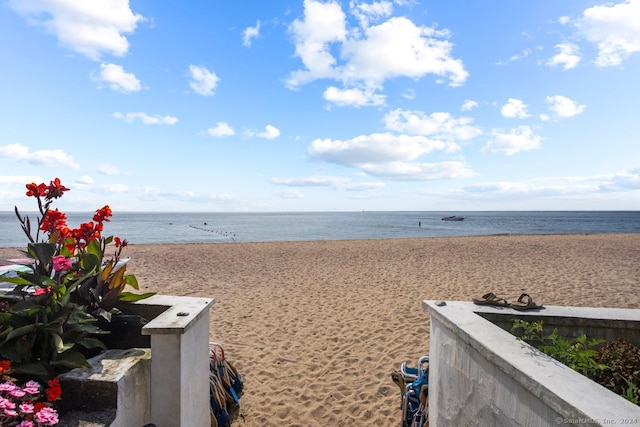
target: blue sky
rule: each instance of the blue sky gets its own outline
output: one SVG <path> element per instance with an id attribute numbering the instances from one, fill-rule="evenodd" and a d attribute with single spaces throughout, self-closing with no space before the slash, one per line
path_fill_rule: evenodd
<path id="1" fill-rule="evenodd" d="M 415 1 L 241 0 L 224 2 L 147 0 L 0 0 L 0 210 L 35 208 L 24 195 L 24 184 L 60 178 L 71 190 L 55 205 L 66 211 L 92 211 L 108 203 L 114 211 L 190 211 L 531 210 L 640 209 L 640 0 L 614 1 Z"/>

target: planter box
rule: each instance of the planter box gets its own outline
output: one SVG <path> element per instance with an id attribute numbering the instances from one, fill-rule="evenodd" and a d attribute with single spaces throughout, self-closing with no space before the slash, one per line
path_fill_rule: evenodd
<path id="1" fill-rule="evenodd" d="M 66 414 L 61 420 L 60 426 L 101 426 L 124 427 L 141 426 L 152 423 L 157 427 L 176 427 L 183 426 L 210 427 L 209 393 L 209 311 L 213 303 L 213 299 L 156 295 L 147 299 L 118 307 L 128 315 L 138 315 L 149 320 L 136 333 L 120 335 L 124 340 L 120 342 L 114 341 L 111 349 L 89 360 L 92 369 L 75 369 L 60 376 L 63 389 L 63 401 L 72 412 Z"/>
<path id="2" fill-rule="evenodd" d="M 517 318 L 529 321 L 543 320 L 545 328 L 556 328 L 568 338 L 585 334 L 589 337 L 611 340 L 623 338 L 638 346 L 640 339 L 640 310 L 548 306 L 542 310 L 522 312 L 507 308 L 479 306 L 470 302 L 450 301 L 443 302 L 423 301 L 423 307 L 431 316 L 429 403 L 429 422 L 433 426 L 557 426 L 562 424 L 603 425 L 640 424 L 640 408 L 621 397 L 537 350 L 509 333 L 513 319 Z"/>

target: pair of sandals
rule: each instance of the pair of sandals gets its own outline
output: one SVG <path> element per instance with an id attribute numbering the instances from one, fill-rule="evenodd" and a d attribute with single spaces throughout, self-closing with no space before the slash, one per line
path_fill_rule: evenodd
<path id="1" fill-rule="evenodd" d="M 545 307 L 541 304 L 537 304 L 527 293 L 522 293 L 516 302 L 509 303 L 506 299 L 498 297 L 493 293 L 491 292 L 484 295 L 480 298 L 475 298 L 471 301 L 478 305 L 486 305 L 504 307 L 509 307 L 514 309 L 523 311 L 525 310 L 540 309 Z"/>

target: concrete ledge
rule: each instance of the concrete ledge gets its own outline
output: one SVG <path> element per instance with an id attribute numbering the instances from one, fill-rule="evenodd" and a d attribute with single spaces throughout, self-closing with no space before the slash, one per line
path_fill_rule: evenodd
<path id="1" fill-rule="evenodd" d="M 78 412 L 74 414 L 69 414 L 65 417 L 67 425 L 75 425 L 70 421 L 79 422 L 78 417 L 82 412 L 86 423 L 94 422 L 98 425 L 102 422 L 108 421 L 107 425 L 115 427 L 120 426 L 144 425 L 150 417 L 150 406 L 147 397 L 150 391 L 148 382 L 151 362 L 151 351 L 147 349 L 130 349 L 126 350 L 109 350 L 89 360 L 91 368 L 78 368 L 61 375 L 60 379 L 63 392 L 62 410 Z"/>
<path id="2" fill-rule="evenodd" d="M 422 306 L 431 316 L 430 379 L 430 391 L 429 400 L 431 425 L 443 426 L 522 425 L 556 426 L 562 424 L 600 425 L 623 424 L 623 419 L 631 419 L 640 424 L 640 408 L 516 338 L 504 329 L 487 319 L 499 317 L 502 323 L 510 325 L 511 319 L 544 317 L 545 324 L 557 322 L 597 323 L 603 319 L 616 323 L 620 315 L 619 332 L 635 328 L 640 318 L 640 310 L 583 309 L 576 307 L 548 307 L 544 310 L 524 312 L 511 309 L 476 305 L 470 302 L 448 301 L 444 302 L 424 301 Z M 588 319 L 578 321 L 571 319 Z"/>
<path id="3" fill-rule="evenodd" d="M 151 297 L 133 304 L 138 305 L 142 303 L 147 306 L 164 307 L 163 311 L 142 328 L 142 335 L 173 334 L 182 334 L 203 316 L 209 313 L 208 311 L 214 303 L 214 299 L 202 298 L 173 296 L 159 295 L 155 295 Z"/>

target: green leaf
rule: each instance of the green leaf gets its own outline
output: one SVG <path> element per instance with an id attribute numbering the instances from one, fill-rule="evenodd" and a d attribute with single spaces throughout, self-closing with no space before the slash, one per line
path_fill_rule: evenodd
<path id="1" fill-rule="evenodd" d="M 24 363 L 17 366 L 13 367 L 13 373 L 39 377 L 47 377 L 48 373 L 46 367 L 43 363 L 39 362 L 27 362 L 29 363 Z"/>
<path id="2" fill-rule="evenodd" d="M 106 347 L 102 341 L 96 338 L 88 337 L 87 337 L 77 342 L 79 343 L 78 344 L 88 349 L 97 348 L 105 349 L 106 351 Z"/>
<path id="3" fill-rule="evenodd" d="M 9 333 L 6 339 L 8 341 L 20 336 L 26 335 L 32 332 L 37 329 L 37 325 L 35 324 L 30 324 L 20 327 L 16 328 Z"/>
<path id="4" fill-rule="evenodd" d="M 34 255 L 34 258 L 44 265 L 49 265 L 55 253 L 56 249 L 56 245 L 49 243 L 28 243 L 29 253 Z"/>
<path id="5" fill-rule="evenodd" d="M 30 281 L 24 278 L 20 277 L 8 277 L 0 276 L 0 281 L 3 282 L 14 283 L 18 285 L 30 285 L 31 283 Z"/>
<path id="6" fill-rule="evenodd" d="M 60 366 L 70 368 L 91 368 L 84 355 L 79 352 L 75 351 L 68 351 L 61 354 L 55 361 L 51 361 L 50 364 L 53 366 Z"/>
<path id="7" fill-rule="evenodd" d="M 120 295 L 120 301 L 125 302 L 133 302 L 148 298 L 156 294 L 152 292 L 140 294 L 136 294 L 129 292 L 122 292 Z"/>
<path id="8" fill-rule="evenodd" d="M 51 333 L 51 338 L 52 344 L 56 351 L 56 352 L 61 353 L 65 351 L 65 347 L 64 342 L 61 336 L 56 333 Z"/>
<path id="9" fill-rule="evenodd" d="M 102 253 L 101 245 L 99 240 L 94 239 L 89 242 L 86 248 L 87 253 L 94 255 L 98 259 L 102 260 L 103 256 L 103 251 Z"/>
<path id="10" fill-rule="evenodd" d="M 137 279 L 133 274 L 129 275 L 124 276 L 124 277 L 126 284 L 127 284 L 137 290 L 139 289 L 139 287 Z"/>
<path id="11" fill-rule="evenodd" d="M 100 271 L 101 267 L 101 256 L 95 254 L 90 252 L 86 252 L 80 256 L 80 266 L 83 273 L 89 273 L 96 272 Z"/>
<path id="12" fill-rule="evenodd" d="M 21 362 L 21 358 L 19 353 L 16 349 L 14 345 L 9 347 L 0 347 L 0 356 L 4 359 L 9 360 L 15 363 L 19 363 Z"/>
<path id="13" fill-rule="evenodd" d="M 11 326 L 5 326 L 5 329 L 0 332 L 0 340 L 4 341 L 5 339 L 14 328 Z"/>

